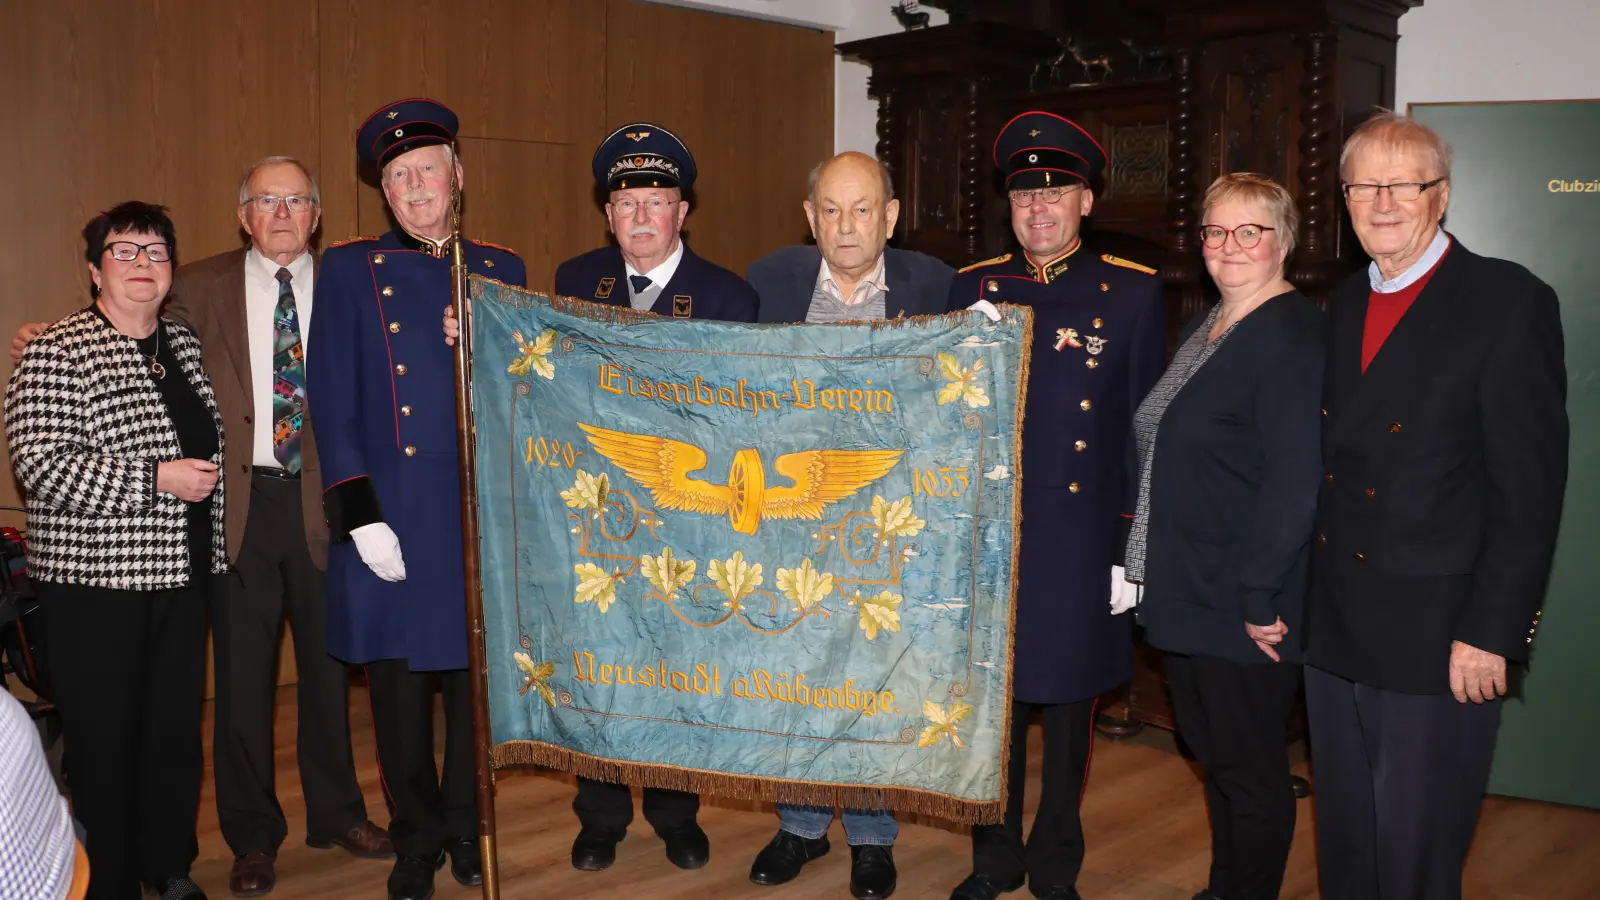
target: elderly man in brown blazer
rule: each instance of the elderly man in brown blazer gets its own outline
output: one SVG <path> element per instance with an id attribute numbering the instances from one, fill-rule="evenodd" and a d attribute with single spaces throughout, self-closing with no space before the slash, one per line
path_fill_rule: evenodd
<path id="1" fill-rule="evenodd" d="M 216 687 L 214 768 L 220 828 L 235 857 L 228 887 L 236 897 L 261 896 L 275 888 L 275 857 L 288 829 L 276 796 L 273 735 L 274 673 L 284 615 L 293 629 L 298 681 L 298 761 L 307 812 L 307 845 L 320 848 L 338 846 L 361 858 L 389 858 L 395 851 L 387 833 L 369 820 L 355 773 L 348 725 L 346 668 L 325 651 L 327 526 L 323 518 L 317 453 L 304 403 L 303 339 L 310 319 L 317 259 L 309 244 L 321 218 L 318 189 L 308 169 L 290 157 L 269 157 L 253 165 L 240 185 L 238 216 L 251 244 L 183 266 L 175 274 L 168 314 L 195 327 L 229 440 L 223 467 L 234 480 L 225 515 L 227 546 L 234 568 L 213 610 Z M 25 325 L 13 345 L 13 356 L 43 325 Z"/>

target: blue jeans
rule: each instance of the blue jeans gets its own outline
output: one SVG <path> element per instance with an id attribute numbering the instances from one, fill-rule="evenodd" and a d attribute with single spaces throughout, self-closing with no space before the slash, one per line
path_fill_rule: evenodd
<path id="1" fill-rule="evenodd" d="M 890 809 L 845 809 L 841 815 L 848 843 L 853 846 L 862 845 L 893 846 L 898 833 L 898 824 Z M 809 839 L 819 839 L 827 833 L 834 816 L 833 807 L 776 804 L 781 830 Z"/>

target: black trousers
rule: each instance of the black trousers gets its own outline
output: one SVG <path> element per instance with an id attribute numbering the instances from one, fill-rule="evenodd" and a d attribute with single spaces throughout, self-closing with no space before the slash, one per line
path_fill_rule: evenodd
<path id="1" fill-rule="evenodd" d="M 1094 699 L 1065 704 L 1040 705 L 1013 702 L 1005 819 L 1001 825 L 976 826 L 972 829 L 974 872 L 1005 886 L 1020 883 L 1026 875 L 1033 893 L 1041 897 L 1054 887 L 1073 888 L 1083 863 L 1085 849 L 1079 806 L 1091 756 Z M 1042 711 L 1044 730 L 1041 796 L 1033 825 L 1025 844 L 1022 831 L 1023 803 L 1027 771 L 1027 732 L 1030 713 L 1036 709 Z"/>
<path id="2" fill-rule="evenodd" d="M 196 825 L 204 764 L 201 729 L 205 671 L 206 612 L 213 579 L 207 574 L 195 586 L 168 590 L 121 590 L 42 582 L 36 584 L 48 639 L 47 667 L 62 720 L 65 762 L 75 816 L 84 827 L 92 876 L 87 895 L 92 900 L 137 900 L 141 884 L 187 875 L 198 852 Z"/>
<path id="3" fill-rule="evenodd" d="M 399 855 L 435 856 L 449 839 L 478 839 L 469 671 L 413 672 L 405 659 L 370 662 L 365 666 L 370 691 L 380 769 L 392 811 L 389 832 Z M 442 779 L 435 759 L 433 733 L 433 698 L 435 682 L 442 684 L 445 742 Z"/>
<path id="4" fill-rule="evenodd" d="M 581 828 L 607 832 L 621 840 L 633 818 L 634 808 L 629 786 L 579 777 L 577 781 L 577 794 L 573 802 L 573 808 L 579 819 Z M 646 820 L 658 833 L 678 827 L 696 823 L 700 797 L 694 793 L 658 788 L 643 788 L 643 812 Z"/>
<path id="5" fill-rule="evenodd" d="M 1179 733 L 1205 769 L 1205 790 L 1212 831 L 1212 859 L 1208 891 L 1226 900 L 1277 900 L 1293 838 L 1296 813 L 1288 755 L 1287 725 L 1301 677 L 1301 665 L 1267 661 L 1252 665 L 1212 656 L 1165 654 L 1164 663 Z"/>
<path id="6" fill-rule="evenodd" d="M 275 852 L 287 836 L 286 820 L 275 793 L 273 717 L 281 627 L 285 614 L 292 625 L 298 681 L 297 758 L 310 838 L 322 840 L 343 834 L 367 820 L 366 806 L 356 776 L 349 731 L 347 671 L 345 665 L 329 656 L 325 650 L 326 608 L 324 575 L 313 563 L 305 541 L 300 482 L 257 475 L 250 480 L 250 503 L 243 543 L 233 573 L 224 579 L 212 608 L 216 695 L 213 751 L 219 826 L 233 853 Z"/>
<path id="7" fill-rule="evenodd" d="M 1307 665 L 1306 686 L 1312 755 L 1317 787 L 1315 808 L 1321 897 L 1327 900 L 1458 900 L 1462 895 L 1462 871 L 1487 784 L 1503 703 L 1496 700 L 1480 704 L 1458 702 L 1450 693 L 1430 695 L 1405 694 L 1360 684 Z"/>

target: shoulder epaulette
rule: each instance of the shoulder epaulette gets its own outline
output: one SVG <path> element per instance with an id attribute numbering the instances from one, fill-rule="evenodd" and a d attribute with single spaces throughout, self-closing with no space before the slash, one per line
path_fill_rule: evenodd
<path id="1" fill-rule="evenodd" d="M 957 273 L 963 273 L 983 267 L 1007 262 L 1012 259 L 1012 253 L 1007 253 L 997 257 L 975 263 L 959 269 Z"/>
<path id="2" fill-rule="evenodd" d="M 1157 274 L 1158 270 L 1154 268 L 1140 264 L 1109 254 L 1105 254 L 1101 257 L 1104 262 L 1112 265 L 1131 269 L 1148 274 L 1153 275 Z"/>
<path id="3" fill-rule="evenodd" d="M 515 256 L 521 256 L 518 252 L 508 247 L 477 239 L 468 238 L 473 243 L 482 246 L 489 247 L 503 251 Z"/>
<path id="4" fill-rule="evenodd" d="M 361 242 L 378 240 L 378 236 L 357 236 L 330 244 L 328 250 L 346 245 Z"/>

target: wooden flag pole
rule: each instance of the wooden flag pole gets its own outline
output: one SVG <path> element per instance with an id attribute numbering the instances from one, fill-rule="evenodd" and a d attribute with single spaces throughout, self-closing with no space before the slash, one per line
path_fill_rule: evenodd
<path id="1" fill-rule="evenodd" d="M 451 187 L 452 197 L 452 305 L 461 328 L 455 344 L 454 366 L 461 501 L 462 547 L 466 593 L 470 687 L 476 795 L 483 880 L 482 893 L 483 900 L 499 900 L 498 872 L 495 841 L 494 778 L 492 761 L 479 538 L 474 429 L 471 401 L 471 328 L 468 303 L 468 273 L 460 223 L 460 193 L 455 174 L 459 158 L 452 147 Z"/>

